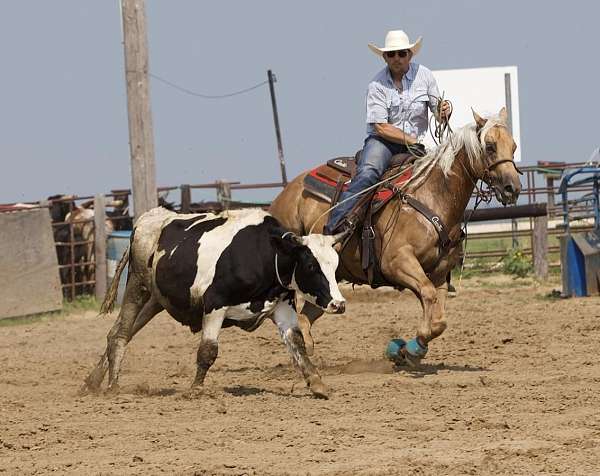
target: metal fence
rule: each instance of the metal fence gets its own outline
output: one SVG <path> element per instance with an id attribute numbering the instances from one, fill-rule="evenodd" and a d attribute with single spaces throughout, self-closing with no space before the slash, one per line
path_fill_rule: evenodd
<path id="1" fill-rule="evenodd" d="M 474 259 L 473 266 L 485 266 L 502 259 L 511 248 L 518 247 L 534 261 L 548 261 L 548 256 L 552 257 L 545 267 L 558 266 L 559 247 L 555 237 L 564 233 L 562 228 L 554 226 L 562 217 L 562 206 L 554 199 L 558 192 L 558 184 L 554 183 L 560 175 L 561 169 L 578 167 L 584 164 L 552 165 L 553 174 L 539 167 L 524 167 L 523 188 L 517 205 L 546 204 L 546 217 L 532 217 L 508 220 L 511 229 L 475 231 L 475 226 L 469 234 L 467 245 L 467 257 Z M 99 223 L 111 222 L 113 229 L 118 221 L 131 220 L 129 209 L 130 189 L 119 189 L 103 196 L 107 200 L 107 205 L 113 211 L 105 211 L 103 200 L 101 210 L 95 210 L 95 215 L 84 219 L 56 221 L 52 223 L 59 262 L 59 268 L 64 296 L 69 300 L 80 294 L 94 293 L 97 278 L 96 271 L 97 256 L 96 229 Z M 166 204 L 176 211 L 186 213 L 193 212 L 220 211 L 224 209 L 254 206 L 268 207 L 270 202 L 234 201 L 232 192 L 236 190 L 248 190 L 282 188 L 282 182 L 245 184 L 235 181 L 217 181 L 213 183 L 195 184 L 184 184 L 179 186 L 159 187 L 158 193 L 179 192 L 179 203 Z M 67 203 L 71 213 L 75 208 L 89 207 L 95 196 L 70 196 L 49 201 L 34 202 L 39 206 L 51 207 L 57 203 Z M 192 201 L 192 190 L 216 190 L 216 201 Z M 587 192 L 592 188 L 582 187 L 581 192 Z M 80 233 L 85 228 L 86 234 Z"/>

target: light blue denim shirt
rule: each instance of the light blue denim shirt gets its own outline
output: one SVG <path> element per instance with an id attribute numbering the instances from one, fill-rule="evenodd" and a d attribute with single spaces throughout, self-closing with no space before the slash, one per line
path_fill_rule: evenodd
<path id="1" fill-rule="evenodd" d="M 435 78 L 429 69 L 416 63 L 410 63 L 408 72 L 404 76 L 402 80 L 402 90 L 397 89 L 394 84 L 389 70 L 387 66 L 377 74 L 369 84 L 366 97 L 366 118 L 368 135 L 376 135 L 373 123 L 389 123 L 409 134 L 417 137 L 419 141 L 423 139 L 428 130 L 428 107 L 433 113 L 437 107 L 439 92 Z"/>

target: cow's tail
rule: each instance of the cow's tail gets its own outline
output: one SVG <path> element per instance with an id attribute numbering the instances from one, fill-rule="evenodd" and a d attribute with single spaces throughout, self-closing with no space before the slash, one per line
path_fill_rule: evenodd
<path id="1" fill-rule="evenodd" d="M 129 260 L 129 255 L 130 247 L 129 244 L 120 260 L 116 269 L 115 274 L 110 285 L 100 309 L 99 315 L 102 316 L 110 313 L 114 308 L 114 304 L 116 300 L 120 278 L 123 271 Z"/>

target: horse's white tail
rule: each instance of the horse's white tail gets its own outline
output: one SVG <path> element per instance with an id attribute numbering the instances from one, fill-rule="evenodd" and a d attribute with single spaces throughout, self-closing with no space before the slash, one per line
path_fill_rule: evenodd
<path id="1" fill-rule="evenodd" d="M 108 290 L 100 309 L 99 315 L 105 315 L 110 313 L 114 309 L 114 305 L 117 295 L 120 278 L 123 271 L 129 260 L 130 245 L 128 245 L 116 268 L 115 275 L 112 280 L 109 290 Z"/>

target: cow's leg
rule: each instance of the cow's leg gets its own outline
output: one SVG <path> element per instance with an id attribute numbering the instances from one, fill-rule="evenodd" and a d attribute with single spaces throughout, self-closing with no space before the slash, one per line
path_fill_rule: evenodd
<path id="1" fill-rule="evenodd" d="M 85 380 L 85 383 L 81 391 L 84 393 L 91 391 L 96 391 L 100 386 L 109 367 L 108 350 L 108 344 L 107 348 L 96 366 Z M 134 322 L 128 342 L 156 315 L 164 309 L 153 298 L 145 304 L 141 311 L 137 316 Z M 115 337 L 120 326 L 120 314 L 106 338 L 109 342 Z"/>
<path id="2" fill-rule="evenodd" d="M 108 391 L 114 391 L 118 390 L 118 380 L 120 369 L 126 346 L 131 337 L 131 333 L 135 320 L 147 304 L 148 312 L 156 309 L 153 299 L 148 291 L 143 284 L 140 276 L 134 273 L 129 278 L 125 292 L 115 332 L 110 331 L 107 340 L 107 346 L 109 366 L 108 370 L 109 372 Z"/>
<path id="3" fill-rule="evenodd" d="M 388 263 L 384 272 L 392 282 L 398 283 L 412 290 L 421 302 L 423 312 L 418 321 L 416 337 L 408 341 L 402 350 L 402 354 L 410 364 L 417 364 L 426 354 L 428 350 L 428 343 L 440 334 L 435 335 L 432 331 L 432 322 L 434 311 L 440 307 L 437 290 L 426 274 L 415 256 L 407 247 L 397 250 L 396 256 Z M 438 321 L 436 330 L 441 329 Z"/>
<path id="4" fill-rule="evenodd" d="M 286 346 L 296 367 L 298 368 L 308 385 L 313 394 L 320 398 L 328 398 L 328 392 L 322 381 L 317 369 L 310 360 L 307 354 L 303 337 L 298 325 L 298 320 L 297 315 L 290 303 L 286 301 L 283 301 L 278 303 L 273 312 L 272 319 L 277 326 L 282 339 Z"/>
<path id="5" fill-rule="evenodd" d="M 218 353 L 218 338 L 225 315 L 225 309 L 219 309 L 208 314 L 203 317 L 202 326 L 202 335 L 200 344 L 197 353 L 197 370 L 195 378 L 192 384 L 192 389 L 202 386 L 207 373 L 209 369 L 216 360 Z"/>

